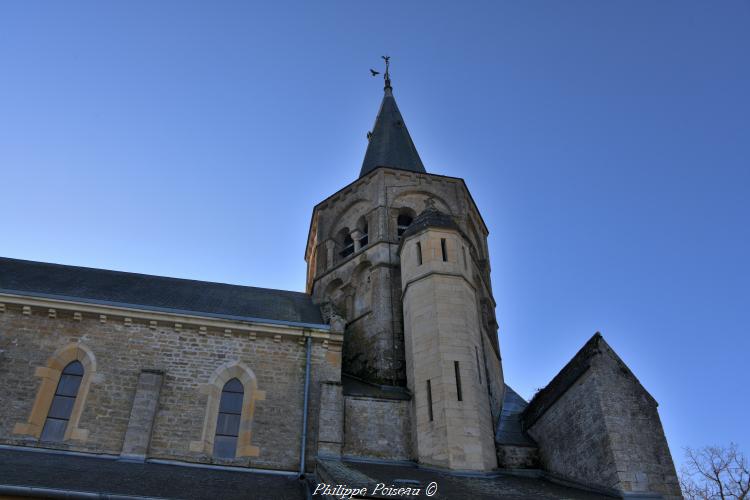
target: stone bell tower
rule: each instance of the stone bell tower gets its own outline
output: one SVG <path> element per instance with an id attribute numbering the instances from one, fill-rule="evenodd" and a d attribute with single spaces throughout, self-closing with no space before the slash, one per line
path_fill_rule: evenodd
<path id="1" fill-rule="evenodd" d="M 367 134 L 368 146 L 358 178 L 318 204 L 313 211 L 305 256 L 307 263 L 307 291 L 328 315 L 339 315 L 346 323 L 342 360 L 342 379 L 347 396 L 347 379 L 387 390 L 389 386 L 411 401 L 411 412 L 403 427 L 411 429 L 406 438 L 411 458 L 459 469 L 485 470 L 494 466 L 478 439 L 493 447 L 492 431 L 499 417 L 504 387 L 487 248 L 487 229 L 463 179 L 427 173 L 394 98 L 389 73 L 386 69 L 384 95 L 372 131 Z M 455 389 L 449 389 L 450 373 L 460 373 L 465 407 L 475 409 L 459 415 L 453 405 L 445 404 L 431 432 L 442 435 L 440 446 L 419 439 L 424 431 L 425 377 L 434 380 L 433 404 L 442 404 L 439 398 L 455 397 Z M 405 238 L 423 238 L 423 232 L 414 233 L 426 203 L 444 219 L 451 221 L 451 227 L 429 228 L 424 244 L 424 266 L 413 265 L 413 245 L 407 245 Z M 431 277 L 422 283 L 419 277 L 428 268 L 442 269 L 461 277 L 451 286 Z M 434 316 L 426 318 L 422 291 L 429 280 L 435 281 Z M 439 349 L 449 349 L 444 340 L 463 345 L 460 355 L 422 352 L 423 344 L 440 343 Z M 440 360 L 446 364 L 440 377 L 423 372 Z M 448 261 L 433 255 L 443 238 Z M 462 440 L 456 437 L 472 434 L 477 440 Z M 453 361 L 458 361 L 458 372 L 453 371 Z"/>

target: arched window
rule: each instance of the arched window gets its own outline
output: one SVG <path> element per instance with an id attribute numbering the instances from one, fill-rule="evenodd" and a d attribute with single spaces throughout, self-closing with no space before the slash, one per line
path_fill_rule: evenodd
<path id="1" fill-rule="evenodd" d="M 341 257 L 346 257 L 354 253 L 354 242 L 350 234 L 346 234 L 343 240 L 343 249 L 340 253 Z"/>
<path id="2" fill-rule="evenodd" d="M 240 361 L 229 361 L 216 369 L 209 379 L 207 384 L 201 390 L 208 394 L 207 406 L 200 440 L 190 442 L 190 450 L 204 456 L 209 455 L 219 458 L 259 457 L 260 449 L 252 443 L 252 425 L 256 402 L 265 400 L 265 391 L 258 389 L 256 377 L 250 368 Z"/>
<path id="3" fill-rule="evenodd" d="M 406 214 L 399 214 L 397 220 L 397 235 L 399 240 L 403 234 L 409 226 L 412 223 L 413 219 L 410 215 Z"/>
<path id="4" fill-rule="evenodd" d="M 84 366 L 77 360 L 68 364 L 63 371 L 60 377 L 40 438 L 43 441 L 51 441 L 56 442 L 63 441 L 65 433 L 74 405 L 84 373 Z"/>
<path id="5" fill-rule="evenodd" d="M 14 425 L 13 434 L 30 436 L 41 440 L 43 431 L 45 431 L 44 439 L 55 439 L 61 441 L 71 440 L 84 444 L 88 438 L 88 429 L 79 428 L 81 416 L 93 378 L 97 372 L 96 358 L 91 350 L 81 343 L 76 342 L 68 344 L 58 349 L 49 357 L 44 365 L 36 367 L 35 376 L 40 378 L 40 385 L 30 413 L 27 419 Z M 73 406 L 63 414 L 57 411 L 66 404 Z M 63 427 L 62 438 L 54 430 L 54 426 Z M 63 423 L 51 421 L 52 419 L 63 420 Z M 69 401 L 63 399 L 67 396 Z"/>
<path id="6" fill-rule="evenodd" d="M 368 235 L 368 226 L 367 222 L 365 222 L 362 228 L 362 235 L 360 238 L 360 247 L 363 247 L 367 245 L 369 240 Z"/>
<path id="7" fill-rule="evenodd" d="M 235 458 L 237 447 L 242 409 L 243 402 L 244 390 L 242 383 L 236 378 L 233 378 L 224 385 L 221 395 L 214 444 L 213 456 L 220 458 Z"/>

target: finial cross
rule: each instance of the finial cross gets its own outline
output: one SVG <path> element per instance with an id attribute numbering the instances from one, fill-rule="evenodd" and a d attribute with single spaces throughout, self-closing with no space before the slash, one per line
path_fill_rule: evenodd
<path id="1" fill-rule="evenodd" d="M 385 83 L 385 87 L 386 89 L 391 88 L 389 69 L 389 64 L 390 56 L 381 56 L 384 61 L 385 61 L 386 67 L 384 77 Z"/>

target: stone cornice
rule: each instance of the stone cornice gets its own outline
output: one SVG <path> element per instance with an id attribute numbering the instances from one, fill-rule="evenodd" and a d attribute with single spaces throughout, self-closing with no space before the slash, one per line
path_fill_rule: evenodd
<path id="1" fill-rule="evenodd" d="M 12 304 L 20 307 L 23 314 L 29 315 L 33 312 L 39 311 L 50 317 L 61 318 L 60 311 L 70 312 L 70 319 L 80 321 L 83 317 L 96 318 L 103 323 L 115 318 L 127 326 L 140 323 L 151 328 L 168 327 L 178 330 L 188 327 L 203 332 L 213 331 L 228 332 L 245 332 L 253 339 L 257 334 L 271 336 L 275 339 L 286 337 L 299 338 L 301 342 L 306 337 L 334 342 L 343 342 L 343 334 L 333 332 L 325 325 L 284 324 L 250 320 L 205 316 L 198 313 L 166 312 L 114 305 L 98 304 L 66 299 L 51 298 L 0 292 L 0 313 L 9 311 L 7 306 Z"/>
<path id="2" fill-rule="evenodd" d="M 443 276 L 457 278 L 463 281 L 474 291 L 476 291 L 476 287 L 464 274 L 455 272 L 434 270 L 430 270 L 411 279 L 403 284 L 402 291 L 402 295 L 405 297 L 410 287 L 415 283 L 423 280 L 429 277 L 436 276 Z"/>

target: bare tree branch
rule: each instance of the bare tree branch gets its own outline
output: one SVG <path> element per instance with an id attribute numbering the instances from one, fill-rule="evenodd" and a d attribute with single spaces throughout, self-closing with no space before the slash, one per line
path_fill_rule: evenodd
<path id="1" fill-rule="evenodd" d="M 696 450 L 689 448 L 685 449 L 686 462 L 680 473 L 680 484 L 684 497 L 689 500 L 723 500 L 727 499 L 738 500 L 750 500 L 750 463 L 743 453 L 739 451 L 736 444 L 731 443 L 729 447 L 709 446 Z"/>

